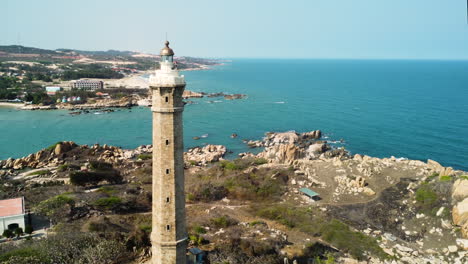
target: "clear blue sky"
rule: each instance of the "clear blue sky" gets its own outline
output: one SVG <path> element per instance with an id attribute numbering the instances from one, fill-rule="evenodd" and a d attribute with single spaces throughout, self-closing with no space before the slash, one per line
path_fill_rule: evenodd
<path id="1" fill-rule="evenodd" d="M 90 50 L 104 50 L 111 49 L 156 52 L 161 48 L 166 32 L 177 55 L 185 55 L 207 57 L 336 58 L 390 58 L 423 59 L 468 59 L 468 28 L 466 14 L 466 0 L 258 0 L 98 0 L 2 0 L 0 4 L 0 45 L 17 44 L 45 48 L 70 48 Z"/>

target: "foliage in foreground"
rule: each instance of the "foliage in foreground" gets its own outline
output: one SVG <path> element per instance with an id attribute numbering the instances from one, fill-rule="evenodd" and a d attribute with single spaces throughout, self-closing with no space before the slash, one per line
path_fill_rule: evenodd
<path id="1" fill-rule="evenodd" d="M 269 219 L 274 220 L 291 228 L 296 228 L 301 231 L 314 236 L 318 236 L 341 250 L 350 254 L 355 258 L 361 260 L 365 259 L 366 251 L 380 258 L 384 258 L 387 256 L 380 247 L 375 239 L 367 236 L 359 232 L 353 231 L 345 224 L 335 219 L 327 220 L 324 216 L 320 216 L 317 211 L 314 215 L 310 209 L 298 208 L 286 205 L 273 205 L 266 207 L 256 209 L 257 215 Z"/>
<path id="2" fill-rule="evenodd" d="M 80 264 L 82 263 L 103 264 L 118 263 L 121 258 L 125 255 L 125 248 L 123 243 L 113 240 L 105 239 L 93 234 L 75 233 L 61 233 L 50 236 L 46 239 L 26 241 L 24 243 L 14 244 L 0 245 L 0 263 L 14 264 L 29 263 L 41 263 L 45 264 L 60 263 Z"/>
<path id="3" fill-rule="evenodd" d="M 58 195 L 43 201 L 38 204 L 34 209 L 35 212 L 41 215 L 47 216 L 49 218 L 55 223 L 56 223 L 65 217 L 74 206 L 75 202 L 74 199 L 66 195 Z"/>

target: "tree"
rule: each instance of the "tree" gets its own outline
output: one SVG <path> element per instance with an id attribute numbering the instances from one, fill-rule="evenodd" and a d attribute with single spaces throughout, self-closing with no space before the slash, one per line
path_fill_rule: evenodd
<path id="1" fill-rule="evenodd" d="M 23 229 L 20 227 L 19 227 L 15 229 L 14 233 L 15 233 L 17 237 L 21 237 L 19 236 L 23 235 Z"/>
<path id="2" fill-rule="evenodd" d="M 26 225 L 25 228 L 25 233 L 29 234 L 30 236 L 33 232 L 33 227 L 30 225 Z"/>
<path id="3" fill-rule="evenodd" d="M 12 231 L 8 229 L 7 229 L 3 232 L 2 236 L 6 238 L 12 238 L 14 235 Z"/>

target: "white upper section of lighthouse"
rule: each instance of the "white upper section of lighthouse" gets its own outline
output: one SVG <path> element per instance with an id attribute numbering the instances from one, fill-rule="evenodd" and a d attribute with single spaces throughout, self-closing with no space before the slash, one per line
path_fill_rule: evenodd
<path id="1" fill-rule="evenodd" d="M 155 74 L 150 76 L 149 81 L 150 86 L 166 86 L 185 85 L 185 79 L 183 75 L 180 75 L 173 62 L 174 51 L 169 47 L 169 43 L 170 42 L 166 41 L 166 47 L 163 48 L 160 53 L 161 57 L 160 65 L 160 69 L 155 71 Z"/>

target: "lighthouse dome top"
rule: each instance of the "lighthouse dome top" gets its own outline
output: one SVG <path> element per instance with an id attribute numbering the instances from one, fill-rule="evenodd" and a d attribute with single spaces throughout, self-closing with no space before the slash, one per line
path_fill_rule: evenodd
<path id="1" fill-rule="evenodd" d="M 169 41 L 166 41 L 165 43 L 165 47 L 162 49 L 161 50 L 160 55 L 163 56 L 172 56 L 174 55 L 174 51 L 169 47 Z"/>

